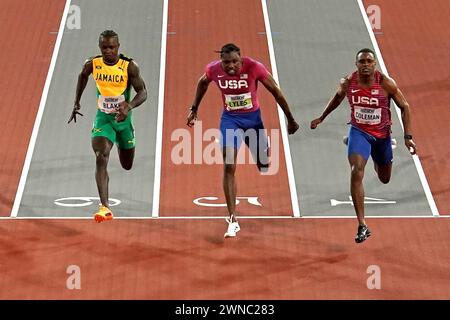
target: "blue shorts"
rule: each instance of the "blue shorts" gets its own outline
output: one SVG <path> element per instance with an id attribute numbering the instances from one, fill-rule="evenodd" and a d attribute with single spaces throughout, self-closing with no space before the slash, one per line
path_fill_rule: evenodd
<path id="1" fill-rule="evenodd" d="M 269 144 L 266 132 L 262 121 L 260 109 L 255 111 L 246 113 L 232 113 L 225 111 L 222 114 L 220 125 L 221 137 L 221 147 L 232 147 L 238 150 L 243 142 L 244 141 L 250 150 L 254 159 L 257 163 L 259 167 L 268 162 L 267 158 L 269 155 Z"/>
<path id="2" fill-rule="evenodd" d="M 377 138 L 363 131 L 351 126 L 349 131 L 348 146 L 348 157 L 352 154 L 359 154 L 366 160 L 371 156 L 374 162 L 379 165 L 387 165 L 393 163 L 393 154 L 392 150 L 391 137 L 389 136 L 383 139 Z"/>

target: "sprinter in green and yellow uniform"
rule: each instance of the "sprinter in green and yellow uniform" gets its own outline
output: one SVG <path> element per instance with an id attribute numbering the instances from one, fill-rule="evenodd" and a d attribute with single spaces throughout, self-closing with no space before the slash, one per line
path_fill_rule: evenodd
<path id="1" fill-rule="evenodd" d="M 101 54 L 86 61 L 78 78 L 75 101 L 68 123 L 72 121 L 76 122 L 76 116 L 80 114 L 80 100 L 91 73 L 96 84 L 97 98 L 97 112 L 92 131 L 92 146 L 96 156 L 96 169 L 95 176 L 101 203 L 99 211 L 94 214 L 95 221 L 100 222 L 113 219 L 113 214 L 109 207 L 108 183 L 109 179 L 107 168 L 110 152 L 115 142 L 118 147 L 119 157 L 122 167 L 126 170 L 130 170 L 133 164 L 135 149 L 135 140 L 132 115 L 132 110 L 142 104 L 147 99 L 147 93 L 144 81 L 140 75 L 139 67 L 134 60 L 118 53 L 120 45 L 117 33 L 111 30 L 106 30 L 99 36 L 99 46 Z M 136 92 L 135 98 L 131 99 L 131 86 Z"/>

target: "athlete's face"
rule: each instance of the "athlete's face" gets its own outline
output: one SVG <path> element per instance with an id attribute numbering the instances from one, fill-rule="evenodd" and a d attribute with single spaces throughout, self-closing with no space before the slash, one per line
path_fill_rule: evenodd
<path id="1" fill-rule="evenodd" d="M 116 63 L 118 59 L 118 52 L 120 44 L 119 43 L 117 38 L 115 37 L 107 37 L 105 38 L 101 37 L 99 41 L 99 47 L 101 51 L 103 59 L 106 63 Z"/>
<path id="2" fill-rule="evenodd" d="M 221 56 L 222 67 L 224 71 L 230 75 L 234 75 L 238 73 L 242 66 L 242 60 L 240 55 L 238 52 L 232 51 L 234 52 L 227 53 L 223 53 Z"/>
<path id="3" fill-rule="evenodd" d="M 373 74 L 375 70 L 376 62 L 374 55 L 371 53 L 361 52 L 363 53 L 358 54 L 357 58 L 356 63 L 357 68 L 360 75 L 369 76 Z"/>

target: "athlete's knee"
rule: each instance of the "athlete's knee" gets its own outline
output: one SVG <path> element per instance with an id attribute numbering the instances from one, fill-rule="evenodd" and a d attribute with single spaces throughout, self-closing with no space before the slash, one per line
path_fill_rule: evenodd
<path id="1" fill-rule="evenodd" d="M 97 150 L 96 152 L 95 150 L 96 160 L 97 165 L 102 165 L 107 163 L 109 158 L 109 152 L 108 152 Z"/>
<path id="2" fill-rule="evenodd" d="M 379 180 L 384 184 L 388 184 L 390 181 L 390 176 L 386 175 L 379 175 Z"/>
<path id="3" fill-rule="evenodd" d="M 353 179 L 358 179 L 362 180 L 364 176 L 364 167 L 362 166 L 356 165 L 352 165 L 351 170 L 351 175 Z"/>
<path id="4" fill-rule="evenodd" d="M 133 163 L 121 163 L 122 168 L 126 170 L 127 170 L 127 171 L 132 169 Z"/>
<path id="5" fill-rule="evenodd" d="M 119 147 L 118 151 L 120 162 L 123 169 L 127 170 L 131 170 L 132 166 L 133 168 L 134 155 L 135 153 L 134 148 L 130 149 L 120 149 Z"/>
<path id="6" fill-rule="evenodd" d="M 391 174 L 391 167 L 389 166 L 382 166 L 375 163 L 375 170 L 377 173 L 379 180 L 384 184 L 386 184 L 390 182 Z"/>

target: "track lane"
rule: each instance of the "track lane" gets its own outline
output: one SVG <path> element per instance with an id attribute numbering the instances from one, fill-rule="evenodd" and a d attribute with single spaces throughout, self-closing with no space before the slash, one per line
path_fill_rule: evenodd
<path id="1" fill-rule="evenodd" d="M 0 143 L 4 147 L 0 162 L 0 216 L 9 216 L 12 208 L 28 146 L 32 130 L 53 51 L 59 25 L 66 1 L 62 0 L 34 1 L 22 1 L 4 0 L 0 12 L 0 33 L 5 49 L 0 52 L 1 60 L 7 62 L 2 64 L 2 73 L 6 76 L 0 77 L 0 88 L 2 88 L 2 99 L 7 102 L 0 105 L 0 113 L 4 116 L 0 117 L 0 124 L 6 134 L 0 136 Z"/>
<path id="2" fill-rule="evenodd" d="M 216 51 L 225 43 L 234 42 L 241 47 L 242 54 L 250 56 L 263 62 L 270 71 L 270 62 L 261 5 L 261 1 L 255 0 L 242 2 L 237 0 L 224 2 L 199 0 L 187 2 L 178 0 L 170 0 L 169 5 L 165 104 L 163 138 L 160 216 L 194 215 L 223 215 L 227 209 L 223 207 L 219 208 L 203 207 L 193 204 L 194 199 L 207 196 L 219 198 L 218 202 L 225 203 L 222 188 L 222 164 L 209 165 L 203 164 L 175 165 L 170 154 L 179 141 L 170 141 L 172 133 L 178 129 L 188 130 L 186 123 L 187 109 L 193 98 L 197 81 L 203 72 L 207 63 L 218 58 Z M 271 176 L 260 176 L 255 165 L 239 165 L 236 172 L 238 188 L 238 196 L 257 196 L 262 206 L 256 206 L 243 202 L 237 208 L 238 214 L 249 215 L 292 215 L 292 209 L 283 148 L 280 144 L 279 165 L 279 173 Z M 221 108 L 220 93 L 212 82 L 199 110 L 199 118 L 202 122 L 203 131 L 219 127 Z M 264 88 L 259 88 L 259 95 L 265 127 L 269 129 L 279 129 L 279 123 L 275 100 Z M 203 134 L 196 128 L 189 130 L 190 134 Z M 231 12 L 229 8 L 237 8 Z M 204 147 L 210 142 L 204 142 Z"/>
<path id="3" fill-rule="evenodd" d="M 381 27 L 376 33 L 377 40 L 390 73 L 397 81 L 411 106 L 413 123 L 414 138 L 418 146 L 418 153 L 432 193 L 440 214 L 450 215 L 450 164 L 448 160 L 450 156 L 450 141 L 447 137 L 450 118 L 450 112 L 448 107 L 450 78 L 444 70 L 448 70 L 448 53 L 450 49 L 450 42 L 447 33 L 450 27 L 448 16 L 450 9 L 450 2 L 445 0 L 434 0 L 429 2 L 400 0 L 394 1 L 376 0 L 372 1 L 364 1 L 365 6 L 372 5 L 377 5 L 381 14 Z"/>

